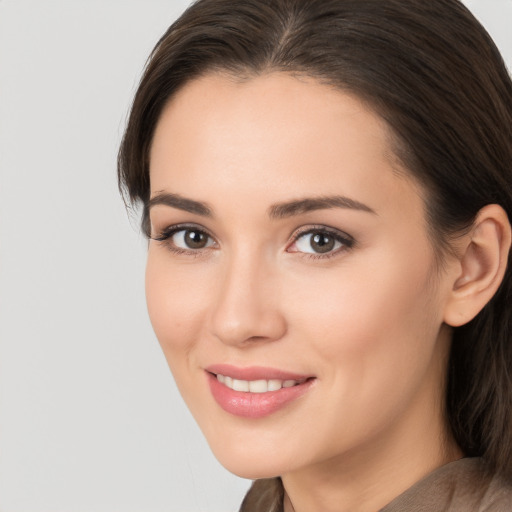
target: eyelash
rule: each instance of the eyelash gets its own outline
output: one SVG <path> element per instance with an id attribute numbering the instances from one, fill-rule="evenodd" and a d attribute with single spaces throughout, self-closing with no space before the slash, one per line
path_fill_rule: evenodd
<path id="1" fill-rule="evenodd" d="M 160 234 L 156 236 L 152 236 L 151 239 L 161 243 L 167 247 L 172 253 L 180 255 L 190 255 L 194 257 L 198 257 L 202 255 L 202 251 L 199 249 L 185 249 L 177 246 L 172 243 L 171 238 L 177 233 L 181 231 L 193 231 L 197 233 L 202 234 L 213 240 L 215 239 L 204 229 L 192 224 L 180 224 L 176 225 L 172 225 L 162 230 Z M 202 249 L 210 249 L 206 247 Z"/>
<path id="2" fill-rule="evenodd" d="M 290 251 L 293 252 L 301 253 L 302 257 L 318 260 L 321 259 L 329 259 L 349 250 L 355 246 L 355 242 L 354 238 L 347 234 L 338 230 L 321 225 L 309 226 L 301 228 L 294 232 L 291 243 L 288 245 L 287 250 L 299 241 L 303 237 L 307 235 L 320 234 L 325 234 L 333 238 L 335 242 L 337 242 L 342 245 L 338 248 L 325 253 L 308 253 L 301 251 Z"/>
<path id="3" fill-rule="evenodd" d="M 349 235 L 340 231 L 320 225 L 316 226 L 309 226 L 296 230 L 291 237 L 291 241 L 287 246 L 287 252 L 298 253 L 305 258 L 318 260 L 321 259 L 328 259 L 336 256 L 353 248 L 355 244 L 355 240 Z M 164 244 L 172 253 L 180 255 L 189 255 L 198 257 L 204 254 L 204 249 L 209 249 L 212 247 L 207 247 L 195 249 L 185 249 L 177 246 L 172 243 L 171 238 L 176 234 L 180 232 L 189 230 L 206 236 L 217 244 L 213 236 L 208 233 L 205 229 L 196 225 L 188 224 L 169 225 L 156 236 L 152 236 L 151 239 Z M 342 246 L 325 253 L 310 253 L 302 251 L 289 251 L 289 248 L 296 244 L 303 237 L 315 234 L 325 234 L 331 237 Z"/>

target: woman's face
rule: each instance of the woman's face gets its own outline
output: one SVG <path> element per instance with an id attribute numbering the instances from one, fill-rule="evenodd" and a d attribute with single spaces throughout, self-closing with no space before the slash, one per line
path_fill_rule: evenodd
<path id="1" fill-rule="evenodd" d="M 390 457 L 430 450 L 443 432 L 443 378 L 450 337 L 443 324 L 443 310 L 451 285 L 448 273 L 440 273 L 428 235 L 420 189 L 394 159 L 385 124 L 358 99 L 309 79 L 274 73 L 243 81 L 212 74 L 189 83 L 167 105 L 158 124 L 151 151 L 151 233 L 147 269 L 147 299 L 151 321 L 181 393 L 219 460 L 234 473 L 251 478 L 281 475 L 325 462 L 366 461 L 368 454 Z"/>

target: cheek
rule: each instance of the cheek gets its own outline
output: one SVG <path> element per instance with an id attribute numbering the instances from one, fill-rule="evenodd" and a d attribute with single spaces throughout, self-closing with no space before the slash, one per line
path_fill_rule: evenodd
<path id="1" fill-rule="evenodd" d="M 429 353 L 433 350 L 441 319 L 438 302 L 434 296 L 436 292 L 431 280 L 429 251 L 425 250 L 425 255 L 411 262 L 410 258 L 398 258 L 392 251 L 388 255 L 372 256 L 371 261 L 360 260 L 355 264 L 324 275 L 309 276 L 311 283 L 302 283 L 302 290 L 309 291 L 307 299 L 298 289 L 290 292 L 296 312 L 297 330 L 304 334 L 304 341 L 308 340 L 315 345 L 316 351 L 323 360 L 335 361 L 347 369 L 352 376 L 356 373 L 377 375 L 390 372 L 395 367 L 409 368 L 412 364 L 427 364 Z"/>
<path id="2" fill-rule="evenodd" d="M 290 290 L 289 296 L 296 296 L 289 306 L 293 309 L 296 353 L 305 353 L 312 367 L 319 369 L 326 402 L 314 405 L 311 417 L 323 417 L 322 425 L 313 427 L 326 439 L 332 440 L 328 447 L 344 445 L 347 440 L 359 440 L 370 437 L 388 425 L 410 406 L 415 396 L 432 383 L 433 361 L 441 318 L 428 271 L 428 262 L 419 260 L 414 266 L 404 260 L 393 264 L 360 268 L 350 267 L 350 273 L 341 268 L 337 275 L 308 277 L 310 283 L 302 281 L 302 289 L 309 292 L 307 298 L 297 290 Z M 348 416 L 352 420 L 343 426 L 344 437 L 339 435 L 340 426 Z"/>
<path id="3" fill-rule="evenodd" d="M 199 338 L 205 306 L 208 301 L 208 287 L 203 285 L 204 281 L 196 270 L 189 272 L 181 266 L 177 267 L 172 264 L 162 248 L 150 248 L 148 255 L 146 270 L 146 298 L 149 315 L 153 328 L 172 369 L 181 354 L 186 354 Z"/>

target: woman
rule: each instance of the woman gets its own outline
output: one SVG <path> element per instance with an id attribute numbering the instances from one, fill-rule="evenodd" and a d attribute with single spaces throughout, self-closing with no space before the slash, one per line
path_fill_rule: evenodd
<path id="1" fill-rule="evenodd" d="M 198 0 L 170 28 L 156 46 L 136 94 L 119 157 L 119 181 L 130 200 L 143 204 L 142 228 L 150 239 L 146 279 L 149 316 L 180 390 L 218 459 L 232 472 L 256 481 L 242 504 L 242 511 L 293 511 L 512 510 L 512 340 L 510 259 L 512 198 L 512 84 L 494 43 L 470 13 L 457 0 L 243 0 Z"/>

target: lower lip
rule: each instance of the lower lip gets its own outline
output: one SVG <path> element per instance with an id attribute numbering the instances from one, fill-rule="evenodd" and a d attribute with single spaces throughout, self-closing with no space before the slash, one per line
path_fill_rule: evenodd
<path id="1" fill-rule="evenodd" d="M 210 389 L 214 398 L 221 408 L 227 412 L 236 416 L 248 418 L 262 418 L 280 410 L 306 393 L 312 385 L 314 379 L 310 379 L 300 384 L 287 388 L 281 388 L 280 390 L 261 393 L 242 392 L 233 390 L 218 381 L 215 375 L 208 373 L 208 378 Z"/>

